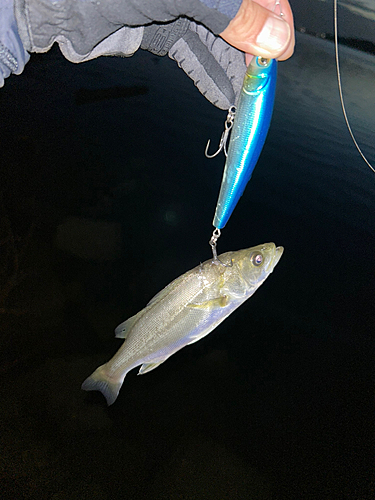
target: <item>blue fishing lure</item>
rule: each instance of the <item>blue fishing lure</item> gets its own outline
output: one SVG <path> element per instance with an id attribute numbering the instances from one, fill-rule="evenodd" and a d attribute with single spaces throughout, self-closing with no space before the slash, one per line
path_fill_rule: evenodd
<path id="1" fill-rule="evenodd" d="M 277 64 L 276 60 L 259 57 L 254 57 L 248 67 L 245 75 L 232 130 L 225 167 L 213 222 L 213 226 L 218 229 L 222 229 L 228 221 L 242 194 L 251 176 L 257 162 L 266 138 L 272 115 L 276 86 Z"/>

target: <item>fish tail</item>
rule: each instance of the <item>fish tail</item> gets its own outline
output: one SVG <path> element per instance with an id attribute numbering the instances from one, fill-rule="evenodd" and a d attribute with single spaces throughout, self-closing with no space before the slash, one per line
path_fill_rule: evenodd
<path id="1" fill-rule="evenodd" d="M 84 391 L 92 391 L 96 390 L 102 393 L 106 399 L 108 406 L 113 404 L 117 398 L 121 387 L 123 382 L 123 379 L 119 382 L 114 381 L 106 374 L 105 365 L 101 365 L 84 381 L 81 387 Z"/>

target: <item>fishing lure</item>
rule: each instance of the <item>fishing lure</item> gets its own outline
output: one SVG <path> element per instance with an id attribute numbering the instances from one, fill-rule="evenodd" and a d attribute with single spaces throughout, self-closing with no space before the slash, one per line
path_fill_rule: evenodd
<path id="1" fill-rule="evenodd" d="M 226 161 L 219 196 L 213 221 L 213 226 L 220 230 L 226 225 L 247 184 L 250 179 L 263 147 L 267 134 L 272 116 L 276 85 L 277 65 L 276 60 L 259 57 L 254 57 L 247 68 L 233 123 L 233 108 L 229 109 L 225 130 L 220 141 L 219 152 L 222 148 L 226 154 L 226 142 L 230 129 L 232 129 Z M 206 156 L 208 156 L 207 152 L 208 144 L 206 150 Z"/>

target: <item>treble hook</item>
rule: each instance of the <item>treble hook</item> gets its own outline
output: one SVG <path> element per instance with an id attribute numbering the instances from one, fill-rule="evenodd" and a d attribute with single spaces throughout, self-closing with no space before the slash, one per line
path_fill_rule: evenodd
<path id="1" fill-rule="evenodd" d="M 225 264 L 221 261 L 217 255 L 217 252 L 216 247 L 218 238 L 222 235 L 220 229 L 216 228 L 215 228 L 209 241 L 209 243 L 211 247 L 213 255 L 213 260 L 211 261 L 215 264 L 220 264 L 224 266 L 225 267 L 231 267 L 233 266 L 233 262 L 232 259 L 230 264 Z"/>
<path id="2" fill-rule="evenodd" d="M 208 158 L 213 158 L 219 154 L 223 150 L 226 157 L 228 156 L 227 151 L 227 143 L 230 131 L 233 126 L 235 116 L 236 108 L 235 106 L 231 106 L 228 111 L 225 123 L 225 129 L 221 136 L 218 150 L 214 154 L 210 155 L 208 153 L 209 146 L 210 144 L 210 140 L 208 140 L 205 150 L 205 156 Z"/>

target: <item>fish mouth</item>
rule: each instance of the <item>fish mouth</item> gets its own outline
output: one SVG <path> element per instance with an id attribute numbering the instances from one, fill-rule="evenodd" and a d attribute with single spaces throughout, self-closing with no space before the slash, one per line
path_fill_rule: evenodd
<path id="1" fill-rule="evenodd" d="M 276 247 L 273 260 L 273 267 L 275 267 L 279 261 L 284 251 L 284 247 L 280 246 L 279 246 L 277 247 Z"/>
<path id="2" fill-rule="evenodd" d="M 284 249 L 284 247 L 280 246 L 276 247 L 275 245 L 273 256 L 269 263 L 267 271 L 271 273 L 279 261 L 283 253 Z"/>

